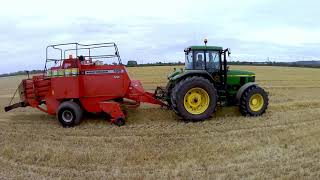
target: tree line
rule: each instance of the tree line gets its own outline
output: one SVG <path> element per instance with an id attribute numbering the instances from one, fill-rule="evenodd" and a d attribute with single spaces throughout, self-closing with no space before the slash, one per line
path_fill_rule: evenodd
<path id="1" fill-rule="evenodd" d="M 263 62 L 243 61 L 228 61 L 228 65 L 243 65 L 262 66 L 276 66 L 295 67 L 305 67 L 316 68 L 320 68 L 320 61 L 303 61 L 289 62 L 285 62 L 267 61 Z M 160 62 L 150 63 L 142 64 L 138 64 L 137 61 L 128 61 L 127 66 L 130 67 L 152 66 L 171 66 L 184 65 L 184 62 L 178 61 L 180 62 L 170 62 L 166 63 Z"/>
<path id="2" fill-rule="evenodd" d="M 0 77 L 2 77 L 15 76 L 20 75 L 27 75 L 28 73 L 31 74 L 36 74 L 43 73 L 43 70 L 32 70 L 30 71 L 20 71 L 9 73 L 0 74 Z"/>
<path id="3" fill-rule="evenodd" d="M 293 67 L 301 67 L 316 68 L 320 68 L 320 61 L 304 61 L 286 62 L 278 62 L 272 61 L 274 62 L 269 61 L 263 62 L 256 62 L 236 61 L 232 61 L 227 63 L 230 65 L 244 65 L 261 66 L 276 66 Z"/>
<path id="4" fill-rule="evenodd" d="M 273 62 L 269 61 L 263 62 L 235 61 L 231 61 L 227 63 L 229 64 L 227 65 L 238 65 L 257 66 L 275 66 L 294 67 L 301 67 L 316 68 L 320 68 L 320 61 L 306 61 L 286 62 Z M 181 66 L 185 63 L 180 61 L 176 62 L 169 62 L 165 63 L 161 62 L 150 63 L 138 64 L 137 61 L 128 61 L 127 65 L 125 66 L 130 67 L 136 67 L 155 66 Z M 19 71 L 10 73 L 0 74 L 0 77 L 14 76 L 19 75 L 27 75 L 28 73 L 29 72 L 29 74 L 38 74 L 43 73 L 43 70 L 30 70 L 32 71 Z"/>

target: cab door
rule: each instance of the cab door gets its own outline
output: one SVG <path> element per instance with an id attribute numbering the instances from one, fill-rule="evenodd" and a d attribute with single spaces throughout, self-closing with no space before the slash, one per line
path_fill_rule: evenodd
<path id="1" fill-rule="evenodd" d="M 221 56 L 219 52 L 217 51 L 206 51 L 206 70 L 210 73 L 219 72 L 220 68 L 220 58 Z"/>

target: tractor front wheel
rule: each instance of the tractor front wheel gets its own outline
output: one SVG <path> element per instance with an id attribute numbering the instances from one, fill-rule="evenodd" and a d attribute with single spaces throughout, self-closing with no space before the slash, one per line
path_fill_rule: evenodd
<path id="1" fill-rule="evenodd" d="M 64 128 L 65 127 L 72 127 L 72 126 L 80 124 L 82 118 L 83 112 L 80 106 L 76 103 L 72 101 L 68 101 L 61 103 L 57 111 L 57 118 Z"/>
<path id="2" fill-rule="evenodd" d="M 186 120 L 190 120 L 197 121 L 206 119 L 210 117 L 215 110 L 217 102 L 217 94 L 216 90 L 213 85 L 209 80 L 202 77 L 196 76 L 192 76 L 194 77 L 189 77 L 183 80 L 176 84 L 172 91 L 171 96 L 171 100 L 173 108 L 177 113 L 181 117 Z"/>
<path id="3" fill-rule="evenodd" d="M 243 93 L 243 94 L 240 99 L 240 111 L 242 115 L 247 116 L 259 116 L 265 113 L 269 103 L 268 95 L 261 87 L 257 86 L 253 86 L 249 88 Z"/>

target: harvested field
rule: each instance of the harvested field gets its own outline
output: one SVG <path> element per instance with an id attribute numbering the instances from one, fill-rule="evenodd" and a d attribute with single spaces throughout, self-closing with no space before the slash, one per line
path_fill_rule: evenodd
<path id="1" fill-rule="evenodd" d="M 320 173 L 320 69 L 276 67 L 232 66 L 231 69 L 240 69 L 252 71 L 257 74 L 257 82 L 269 92 L 270 104 L 267 113 L 261 117 L 251 118 L 241 116 L 236 107 L 219 108 L 213 118 L 203 122 L 193 123 L 185 123 L 178 118 L 174 112 L 151 105 L 145 105 L 135 110 L 130 110 L 126 126 L 117 127 L 98 116 L 87 116 L 79 126 L 73 128 L 62 128 L 55 117 L 50 116 L 35 109 L 22 108 L 4 114 L 3 109 L 23 77 L 14 77 L 0 78 L 0 179 L 42 179 L 46 178 L 61 179 L 75 178 L 80 179 L 143 179 L 219 179 L 267 179 L 271 178 L 288 179 L 320 179 Z M 147 90 L 152 90 L 159 85 L 163 85 L 167 82 L 166 77 L 173 67 L 145 67 L 141 68 L 129 68 L 129 72 L 132 79 L 139 79 Z"/>

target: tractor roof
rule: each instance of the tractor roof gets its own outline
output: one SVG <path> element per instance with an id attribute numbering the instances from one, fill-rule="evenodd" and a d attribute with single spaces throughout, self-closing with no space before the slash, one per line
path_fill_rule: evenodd
<path id="1" fill-rule="evenodd" d="M 217 51 L 221 51 L 224 49 L 222 47 L 216 46 L 191 46 L 186 49 L 197 50 L 204 50 L 204 49 Z"/>

